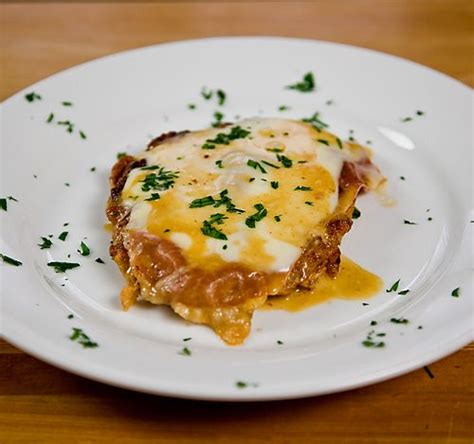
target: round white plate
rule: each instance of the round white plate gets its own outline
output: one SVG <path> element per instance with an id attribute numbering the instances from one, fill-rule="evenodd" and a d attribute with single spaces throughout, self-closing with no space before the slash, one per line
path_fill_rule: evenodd
<path id="1" fill-rule="evenodd" d="M 420 367 L 454 352 L 472 340 L 472 183 L 472 90 L 447 76 L 408 61 L 364 49 L 330 43 L 282 38 L 220 38 L 172 43 L 129 51 L 80 65 L 39 82 L 5 101 L 2 106 L 1 197 L 13 196 L 19 201 L 7 200 L 8 212 L 0 210 L 2 230 L 0 252 L 23 262 L 19 268 L 2 263 L 2 333 L 8 341 L 31 354 L 63 369 L 103 382 L 150 393 L 211 400 L 263 400 L 292 398 L 340 391 L 381 381 Z M 371 140 L 376 162 L 389 180 L 389 194 L 398 202 L 395 207 L 382 206 L 374 195 L 361 196 L 357 205 L 363 214 L 343 241 L 343 253 L 383 278 L 387 289 L 400 278 L 399 290 L 410 289 L 407 295 L 383 291 L 375 297 L 362 301 L 333 300 L 298 313 L 271 311 L 255 313 L 251 335 L 242 347 L 226 347 L 209 328 L 185 323 L 165 307 L 142 304 L 122 313 L 117 296 L 124 280 L 107 254 L 110 234 L 104 230 L 104 208 L 108 193 L 107 177 L 118 152 L 138 152 L 151 137 L 168 130 L 197 129 L 208 126 L 216 110 L 223 112 L 228 120 L 256 115 L 304 118 L 318 111 L 334 132 L 345 138 L 352 136 L 362 143 Z M 315 72 L 316 92 L 304 94 L 284 88 L 310 71 Z M 85 348 L 68 338 L 73 328 L 80 328 L 100 345 L 96 348 Z M 228 99 L 223 107 L 200 96 L 201 87 L 225 90 Z M 51 260 L 80 262 L 80 267 L 60 275 L 46 265 Z M 361 344 L 372 329 L 385 344 L 385 348 L 367 348 Z M 93 254 L 82 258 L 76 251 L 84 237 Z M 52 234 L 53 247 L 40 250 L 40 237 Z M 43 99 L 27 102 L 25 93 L 37 92 Z M 70 134 L 66 125 L 56 125 L 59 119 L 75 124 Z M 408 324 L 394 324 L 390 318 L 407 318 Z M 62 230 L 70 232 L 65 242 L 57 239 Z M 192 356 L 178 354 L 185 345 Z M 279 105 L 290 106 L 290 111 L 278 112 Z M 45 122 L 51 112 L 55 115 L 52 123 Z M 459 298 L 450 295 L 459 286 Z M 100 256 L 106 264 L 94 262 Z M 74 106 L 60 104 L 69 100 Z"/>

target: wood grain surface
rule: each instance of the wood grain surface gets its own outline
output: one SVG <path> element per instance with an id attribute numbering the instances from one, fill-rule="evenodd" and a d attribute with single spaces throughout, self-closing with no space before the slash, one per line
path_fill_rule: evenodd
<path id="1" fill-rule="evenodd" d="M 339 394 L 293 401 L 247 404 L 229 404 L 176 400 L 146 395 L 115 388 L 74 376 L 35 359 L 0 340 L 0 442 L 48 442 L 139 442 L 147 440 L 159 443 L 294 443 L 470 443 L 474 442 L 473 344 L 447 358 L 430 366 L 434 379 L 424 369 L 374 386 Z M 469 0 L 348 0 L 328 1 L 232 2 L 78 3 L 13 3 L 0 5 L 1 59 L 0 99 L 3 100 L 28 85 L 63 69 L 94 58 L 126 49 L 168 41 L 221 35 L 280 35 L 328 40 L 372 48 L 407 58 L 439 70 L 469 85 L 473 86 L 473 3 Z"/>

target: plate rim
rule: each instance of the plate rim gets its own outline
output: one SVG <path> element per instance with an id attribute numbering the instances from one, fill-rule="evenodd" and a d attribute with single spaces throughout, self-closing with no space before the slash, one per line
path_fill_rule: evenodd
<path id="1" fill-rule="evenodd" d="M 238 35 L 234 36 L 214 36 L 199 38 L 183 39 L 158 43 L 149 45 L 131 48 L 100 56 L 60 70 L 53 73 L 13 93 L 0 102 L 1 106 L 30 88 L 42 82 L 88 64 L 102 61 L 111 58 L 164 46 L 175 46 L 209 41 L 226 40 L 274 40 L 291 41 L 322 44 L 330 46 L 341 47 L 369 53 L 380 56 L 386 57 L 416 66 L 448 80 L 470 91 L 474 89 L 463 82 L 443 72 L 407 58 L 362 46 L 336 42 L 325 40 L 283 36 L 273 35 Z"/>

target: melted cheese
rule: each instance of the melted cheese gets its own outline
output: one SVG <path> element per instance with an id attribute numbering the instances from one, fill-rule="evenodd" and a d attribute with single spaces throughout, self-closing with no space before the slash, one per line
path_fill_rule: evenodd
<path id="1" fill-rule="evenodd" d="M 214 149 L 201 149 L 207 139 L 213 139 L 220 133 L 229 134 L 231 127 L 193 132 L 177 138 L 166 140 L 158 146 L 137 156 L 147 160 L 147 166 L 157 165 L 178 173 L 173 188 L 158 192 L 160 196 L 157 200 L 149 200 L 155 190 L 143 191 L 142 187 L 144 178 L 155 171 L 138 169 L 131 171 L 122 193 L 122 203 L 132 209 L 128 229 L 144 230 L 170 240 L 180 247 L 190 263 L 211 268 L 230 262 L 238 262 L 258 271 L 273 272 L 287 271 L 299 255 L 308 238 L 309 233 L 315 233 L 334 210 L 338 202 L 338 183 L 344 160 L 355 161 L 367 156 L 366 150 L 356 145 L 344 143 L 341 149 L 332 134 L 318 130 L 303 122 L 279 119 L 248 119 L 234 124 L 251 132 L 247 137 L 233 140 L 228 144 L 217 144 Z M 243 213 L 227 212 L 225 206 L 214 207 L 188 208 L 194 199 L 212 196 L 216 199 L 222 190 L 228 190 L 228 196 Z M 216 213 L 225 214 L 224 223 L 212 225 L 227 236 L 227 241 L 203 235 L 201 230 L 203 223 Z M 256 213 L 255 204 L 263 204 L 268 214 L 251 229 L 245 223 L 246 218 Z M 275 148 L 282 150 L 281 154 L 292 160 L 292 168 L 287 168 L 278 160 Z M 248 166 L 248 160 L 259 162 L 265 171 Z M 277 190 L 272 187 L 271 182 L 278 182 Z"/>

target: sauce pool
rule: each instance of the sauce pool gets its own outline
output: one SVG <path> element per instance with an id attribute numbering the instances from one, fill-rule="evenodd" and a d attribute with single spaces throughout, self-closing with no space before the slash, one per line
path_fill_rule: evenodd
<path id="1" fill-rule="evenodd" d="M 264 310 L 283 310 L 295 312 L 303 310 L 317 304 L 336 298 L 341 299 L 356 300 L 365 299 L 378 293 L 383 287 L 383 281 L 377 276 L 361 267 L 346 257 L 342 257 L 339 273 L 333 278 L 323 275 L 319 278 L 315 286 L 312 290 L 295 292 L 286 296 L 279 296 L 269 297 L 266 303 L 261 309 Z"/>

